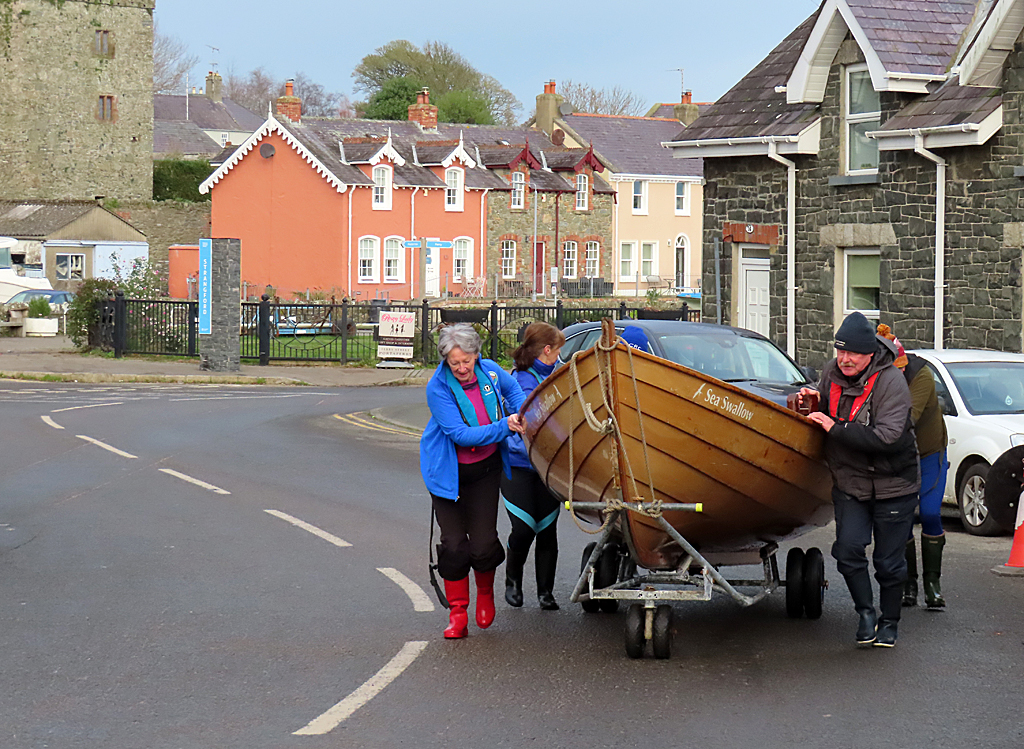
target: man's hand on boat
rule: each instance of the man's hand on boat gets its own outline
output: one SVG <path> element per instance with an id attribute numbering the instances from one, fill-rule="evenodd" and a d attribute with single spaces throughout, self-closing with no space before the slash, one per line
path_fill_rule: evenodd
<path id="1" fill-rule="evenodd" d="M 518 414 L 513 414 L 508 417 L 508 427 L 512 432 L 522 434 L 525 432 L 525 425 Z"/>
<path id="2" fill-rule="evenodd" d="M 808 415 L 808 419 L 819 425 L 827 432 L 829 432 L 836 422 L 833 419 L 823 412 L 815 411 Z"/>

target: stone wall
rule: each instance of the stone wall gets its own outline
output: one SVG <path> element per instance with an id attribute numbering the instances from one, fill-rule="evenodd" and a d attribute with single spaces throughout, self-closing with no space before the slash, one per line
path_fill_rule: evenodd
<path id="1" fill-rule="evenodd" d="M 0 134 L 3 144 L 3 157 L 0 161 L 0 198 L 20 199 L 151 198 L 152 192 L 153 107 L 152 90 L 153 0 L 1 0 L 0 5 Z M 99 96 L 113 96 L 110 120 L 102 121 L 99 115 Z"/>
<path id="2" fill-rule="evenodd" d="M 114 211 L 147 236 L 150 249 L 150 260 L 156 263 L 165 279 L 168 260 L 168 248 L 175 244 L 197 245 L 200 238 L 210 237 L 211 202 L 188 203 L 173 201 L 122 201 Z"/>

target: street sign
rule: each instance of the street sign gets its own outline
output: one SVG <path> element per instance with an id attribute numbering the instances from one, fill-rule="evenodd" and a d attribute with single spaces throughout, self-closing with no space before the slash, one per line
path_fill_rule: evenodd
<path id="1" fill-rule="evenodd" d="M 421 247 L 421 240 L 411 240 L 403 242 L 403 247 L 408 248 L 417 248 Z"/>
<path id="2" fill-rule="evenodd" d="M 198 313 L 199 335 L 212 335 L 212 319 L 211 312 L 212 308 L 211 287 L 212 255 L 212 239 L 200 239 L 199 244 L 198 306 Z"/>
<path id="3" fill-rule="evenodd" d="M 432 241 L 428 241 L 425 245 L 429 248 L 452 248 L 454 244 L 450 241 L 439 241 L 436 240 Z"/>

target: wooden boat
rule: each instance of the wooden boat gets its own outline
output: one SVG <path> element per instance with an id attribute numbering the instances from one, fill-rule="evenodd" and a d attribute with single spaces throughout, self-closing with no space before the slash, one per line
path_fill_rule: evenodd
<path id="1" fill-rule="evenodd" d="M 542 382 L 524 403 L 525 440 L 532 462 L 550 490 L 563 499 L 575 502 L 663 502 L 663 518 L 702 554 L 736 558 L 823 525 L 832 520 L 831 478 L 823 458 L 824 432 L 805 417 L 733 385 L 617 342 L 613 324 L 606 319 L 601 344 L 581 353 Z M 629 510 L 617 531 L 637 564 L 649 570 L 674 570 L 685 556 L 684 551 L 654 518 Z M 701 503 L 701 513 L 673 511 L 670 503 Z M 599 422 L 607 422 L 612 415 L 617 428 L 606 434 L 594 429 Z M 601 512 L 578 512 L 584 519 L 600 522 Z M 592 409 L 592 419 L 584 415 L 585 404 Z"/>

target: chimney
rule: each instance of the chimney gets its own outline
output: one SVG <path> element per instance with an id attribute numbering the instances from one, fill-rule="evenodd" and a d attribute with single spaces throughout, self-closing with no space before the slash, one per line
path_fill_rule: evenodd
<path id="1" fill-rule="evenodd" d="M 684 124 L 684 126 L 688 126 L 698 118 L 699 114 L 699 110 L 698 106 L 692 103 L 692 92 L 688 90 L 683 92 L 682 96 L 682 100 L 680 104 L 675 105 L 674 110 L 675 118 Z"/>
<path id="2" fill-rule="evenodd" d="M 424 88 L 417 93 L 417 99 L 416 104 L 409 105 L 408 110 L 408 120 L 414 122 L 418 123 L 423 130 L 436 130 L 438 118 L 438 108 L 430 104 L 429 97 L 429 90 Z"/>
<path id="3" fill-rule="evenodd" d="M 565 99 L 556 93 L 556 84 L 554 80 L 549 80 L 544 87 L 544 93 L 536 97 L 536 126 L 549 137 L 554 127 L 554 121 L 559 115 L 558 107 Z"/>
<path id="4" fill-rule="evenodd" d="M 218 72 L 210 71 L 206 78 L 206 97 L 217 104 L 222 102 L 222 78 Z"/>
<path id="5" fill-rule="evenodd" d="M 285 95 L 277 99 L 277 113 L 286 117 L 293 122 L 297 123 L 301 121 L 301 98 L 294 96 L 294 83 L 293 79 L 288 79 L 285 85 Z"/>

